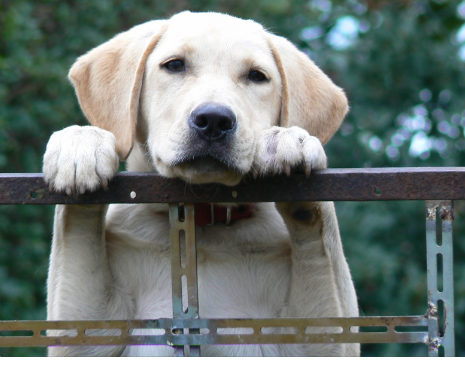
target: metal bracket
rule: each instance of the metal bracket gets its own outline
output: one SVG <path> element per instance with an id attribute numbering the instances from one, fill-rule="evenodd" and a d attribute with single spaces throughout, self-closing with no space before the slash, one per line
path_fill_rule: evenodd
<path id="1" fill-rule="evenodd" d="M 453 280 L 453 251 L 452 230 L 454 217 L 453 210 L 453 201 L 426 201 L 426 226 L 427 262 L 428 306 L 427 316 L 428 318 L 428 347 L 430 356 L 439 356 L 443 350 L 443 356 L 455 356 L 455 326 Z M 441 241 L 437 241 L 440 233 Z M 441 226 L 437 226 L 439 221 L 441 221 Z"/>
<path id="2" fill-rule="evenodd" d="M 195 229 L 194 204 L 184 204 L 183 206 L 176 204 L 170 204 L 169 210 L 171 248 L 172 297 L 173 307 L 173 319 L 199 319 L 197 271 L 197 257 L 196 252 Z M 200 346 L 185 345 L 175 346 L 175 356 L 200 356 Z M 175 334 L 199 334 L 200 329 L 190 329 L 184 328 L 175 330 Z M 184 210 L 184 215 L 180 216 L 180 210 Z M 180 238 L 183 232 L 184 241 Z M 181 221 L 180 217 L 185 218 Z"/>

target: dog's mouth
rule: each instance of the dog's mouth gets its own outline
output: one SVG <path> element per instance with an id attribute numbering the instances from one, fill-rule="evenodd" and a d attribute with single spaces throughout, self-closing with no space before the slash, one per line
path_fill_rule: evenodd
<path id="1" fill-rule="evenodd" d="M 220 159 L 212 155 L 208 154 L 206 155 L 197 155 L 178 159 L 170 165 L 172 174 L 177 177 L 191 183 L 201 184 L 206 183 L 220 183 L 228 185 L 235 185 L 241 181 L 243 174 L 238 171 L 230 162 L 225 159 Z"/>
<path id="2" fill-rule="evenodd" d="M 226 161 L 222 161 L 210 155 L 203 156 L 199 156 L 181 159 L 175 162 L 173 166 L 183 169 L 196 170 L 194 171 L 208 173 L 222 172 L 226 170 L 234 170 Z"/>

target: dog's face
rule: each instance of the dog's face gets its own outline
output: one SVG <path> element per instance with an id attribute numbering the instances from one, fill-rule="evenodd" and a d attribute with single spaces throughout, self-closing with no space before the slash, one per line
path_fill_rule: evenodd
<path id="1" fill-rule="evenodd" d="M 129 159 L 129 169 L 155 169 L 166 177 L 178 177 L 192 183 L 218 182 L 230 185 L 236 184 L 251 169 L 256 151 L 257 140 L 261 132 L 275 125 L 287 127 L 294 125 L 302 127 L 325 143 L 338 128 L 347 110 L 347 102 L 343 93 L 302 53 L 286 40 L 268 33 L 257 23 L 217 13 L 195 13 L 183 12 L 165 21 L 154 21 L 143 24 L 121 34 L 78 59 L 69 73 L 82 108 L 91 123 L 115 133 L 119 157 L 125 159 L 133 149 Z"/>
<path id="2" fill-rule="evenodd" d="M 170 25 L 148 58 L 141 96 L 141 110 L 143 122 L 146 126 L 149 152 L 156 169 L 162 174 L 169 177 L 179 177 L 191 183 L 217 182 L 235 184 L 249 171 L 254 157 L 256 136 L 258 132 L 278 123 L 281 106 L 281 77 L 262 28 L 256 23 L 235 18 L 205 14 L 190 15 L 183 13 L 170 20 Z"/>

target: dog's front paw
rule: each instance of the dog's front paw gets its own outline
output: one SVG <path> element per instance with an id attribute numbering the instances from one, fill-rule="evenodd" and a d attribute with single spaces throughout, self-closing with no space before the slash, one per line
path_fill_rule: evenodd
<path id="1" fill-rule="evenodd" d="M 312 136 L 305 130 L 299 127 L 295 126 L 290 128 L 278 127 L 273 127 L 263 131 L 259 139 L 252 170 L 254 176 L 261 175 L 270 175 L 285 173 L 289 176 L 291 173 L 291 169 L 297 168 L 302 170 L 308 177 L 313 169 L 318 170 L 327 168 L 327 159 L 322 145 L 318 138 Z"/>
<path id="2" fill-rule="evenodd" d="M 94 191 L 100 187 L 107 188 L 109 180 L 113 178 L 118 170 L 119 162 L 115 147 L 115 138 L 113 134 L 100 128 L 89 126 L 84 127 L 78 126 L 72 126 L 52 134 L 48 143 L 44 157 L 43 168 L 44 178 L 52 191 L 65 192 L 69 195 L 78 193 L 82 194 L 86 191 Z"/>

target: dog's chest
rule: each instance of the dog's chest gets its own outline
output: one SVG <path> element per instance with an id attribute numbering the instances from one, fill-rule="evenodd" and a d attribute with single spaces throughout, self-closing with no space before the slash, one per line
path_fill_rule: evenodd
<path id="1" fill-rule="evenodd" d="M 238 222 L 231 226 L 221 225 L 196 229 L 200 316 L 217 318 L 230 317 L 275 317 L 283 304 L 288 291 L 290 280 L 290 254 L 287 229 L 272 203 L 255 204 L 254 218 Z M 152 206 L 113 206 L 107 219 L 107 237 L 110 262 L 115 279 L 133 303 L 135 318 L 151 318 L 172 317 L 171 292 L 171 281 L 170 236 L 168 218 L 158 215 Z"/>
<path id="2" fill-rule="evenodd" d="M 197 228 L 196 235 L 200 318 L 270 318 L 279 317 L 288 295 L 290 284 L 291 264 L 287 230 L 279 215 L 271 204 L 259 204 L 268 210 L 257 211 L 252 221 L 248 220 L 229 226 L 220 225 L 211 227 Z M 126 294 L 127 301 L 131 303 L 134 319 L 146 319 L 169 318 L 173 317 L 172 308 L 170 237 L 168 220 L 147 213 L 150 207 L 134 206 L 128 207 L 116 207 L 107 223 L 107 235 L 109 259 L 117 287 Z M 202 355 L 265 355 L 261 347 L 251 346 L 210 346 L 202 348 Z M 126 349 L 124 355 L 173 355 L 173 348 L 161 346 L 133 346 Z M 155 333 L 157 331 L 138 330 L 140 334 Z M 182 297 L 187 300 L 187 286 Z"/>
<path id="3" fill-rule="evenodd" d="M 201 248 L 198 254 L 198 280 L 200 316 L 204 318 L 247 318 L 276 317 L 285 301 L 290 281 L 290 259 L 287 253 L 283 251 L 262 252 L 254 253 L 243 253 L 229 249 L 223 250 L 216 250 Z M 114 254 L 118 264 L 125 259 L 126 267 L 117 266 L 113 267 L 116 278 L 126 293 L 131 295 L 136 319 L 172 318 L 171 283 L 171 260 L 167 252 L 149 251 L 135 251 L 131 254 Z M 187 287 L 183 287 L 183 298 L 187 300 Z"/>
<path id="4" fill-rule="evenodd" d="M 273 318 L 278 316 L 286 300 L 290 282 L 290 259 L 281 252 L 271 253 L 243 254 L 233 251 L 227 251 L 228 256 L 221 252 L 201 249 L 198 258 L 198 277 L 200 318 Z M 132 258 L 140 264 L 136 272 L 126 268 L 127 272 L 119 275 L 134 297 L 135 319 L 172 318 L 170 259 L 167 253 L 138 253 Z M 241 346 L 219 345 L 202 347 L 202 355 L 221 356 L 233 355 L 256 356 L 264 355 L 264 351 L 258 345 Z M 133 346 L 126 348 L 124 355 L 133 356 L 171 356 L 174 349 L 164 346 Z M 137 334 L 157 334 L 157 330 L 137 330 Z M 187 290 L 183 288 L 183 299 L 187 298 Z M 239 330 L 227 330 L 233 334 Z"/>

